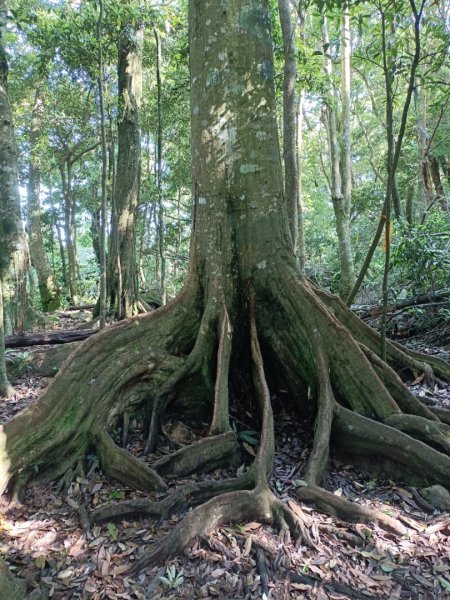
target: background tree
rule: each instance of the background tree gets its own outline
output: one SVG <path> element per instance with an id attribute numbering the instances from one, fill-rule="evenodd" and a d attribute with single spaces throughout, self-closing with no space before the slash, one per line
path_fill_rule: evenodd
<path id="1" fill-rule="evenodd" d="M 342 65 L 340 102 L 335 80 L 332 56 L 333 50 L 330 40 L 328 29 L 328 18 L 324 11 L 322 19 L 322 31 L 324 62 L 324 67 L 329 87 L 324 100 L 324 120 L 327 133 L 330 168 L 330 191 L 335 216 L 338 241 L 340 264 L 340 293 L 343 298 L 347 297 L 354 283 L 354 270 L 350 228 L 352 175 L 351 170 L 351 130 L 350 97 L 351 43 L 349 7 L 347 2 L 343 4 L 341 43 L 342 53 L 341 57 Z"/>
<path id="2" fill-rule="evenodd" d="M 27 213 L 31 263 L 36 271 L 42 308 L 44 312 L 53 311 L 59 308 L 60 304 L 59 293 L 55 283 L 48 259 L 45 247 L 41 221 L 40 193 L 41 189 L 41 171 L 39 146 L 43 133 L 44 106 L 42 89 L 38 88 L 35 97 L 32 115 L 30 138 L 30 156 L 27 193 Z"/>
<path id="3" fill-rule="evenodd" d="M 140 111 L 142 91 L 142 61 L 143 25 L 139 14 L 131 14 L 129 22 L 126 18 L 122 23 L 119 38 L 118 57 L 118 149 L 116 173 L 116 182 L 114 192 L 112 226 L 109 251 L 109 293 L 111 306 L 117 306 L 119 318 L 131 316 L 135 312 L 138 298 L 136 259 L 136 222 L 139 197 L 141 162 Z M 137 11 L 136 5 L 132 3 L 128 7 Z"/>
<path id="4" fill-rule="evenodd" d="M 12 256 L 16 252 L 19 241 L 19 228 L 21 223 L 17 163 L 17 151 L 8 92 L 8 61 L 6 51 L 6 34 L 7 10 L 6 3 L 2 0 L 0 4 L 0 154 L 0 290 L 0 396 L 9 397 L 14 391 L 8 381 L 5 360 L 4 331 L 3 282 L 8 273 Z"/>
<path id="5" fill-rule="evenodd" d="M 299 221 L 298 217 L 299 209 L 299 184 L 298 161 L 296 144 L 297 140 L 296 130 L 297 120 L 297 104 L 295 91 L 297 75 L 296 62 L 296 25 L 289 0 L 279 0 L 278 4 L 283 40 L 284 61 L 283 78 L 283 149 L 285 194 L 287 206 L 289 223 L 293 246 L 297 247 Z"/>

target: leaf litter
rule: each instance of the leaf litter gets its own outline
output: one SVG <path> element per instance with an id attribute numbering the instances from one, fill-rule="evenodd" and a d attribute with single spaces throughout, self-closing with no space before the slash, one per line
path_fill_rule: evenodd
<path id="1" fill-rule="evenodd" d="M 192 543 L 181 556 L 157 568 L 144 570 L 138 577 L 127 576 L 127 571 L 142 551 L 166 534 L 183 516 L 175 513 L 167 521 L 129 520 L 90 527 L 82 516 L 84 507 L 90 510 L 115 500 L 143 497 L 143 493 L 122 487 L 103 476 L 95 460 L 87 467 L 87 474 L 76 476 L 65 490 L 57 483 L 39 484 L 27 491 L 24 504 L 2 505 L 0 553 L 14 573 L 26 579 L 30 592 L 40 590 L 53 600 L 152 599 L 249 599 L 282 600 L 406 599 L 429 600 L 450 598 L 450 515 L 426 506 L 414 488 L 388 480 L 376 479 L 333 455 L 324 486 L 330 491 L 367 507 L 384 511 L 402 520 L 408 530 L 404 537 L 388 533 L 377 526 L 343 522 L 299 503 L 295 491 L 304 484 L 302 477 L 309 451 L 310 432 L 307 424 L 299 427 L 294 416 L 287 413 L 274 395 L 277 446 L 274 471 L 271 481 L 272 488 L 308 526 L 314 543 L 314 548 L 307 548 L 286 537 L 281 537 L 272 527 L 255 522 L 223 527 Z M 47 379 L 30 376 L 15 381 L 16 395 L 0 406 L 0 420 L 4 421 L 37 399 L 47 383 Z M 187 424 L 177 422 L 166 427 L 177 433 L 158 452 L 167 453 L 202 434 Z M 139 455 L 142 450 L 142 433 L 139 422 L 134 422 L 128 449 Z M 437 404 L 448 405 L 450 400 L 449 388 L 424 392 Z M 206 477 L 195 475 L 169 483 L 171 487 Z M 230 476 L 230 470 L 213 473 L 214 478 Z M 420 394 L 423 390 L 416 384 L 413 392 Z M 245 460 L 252 461 L 248 451 Z"/>

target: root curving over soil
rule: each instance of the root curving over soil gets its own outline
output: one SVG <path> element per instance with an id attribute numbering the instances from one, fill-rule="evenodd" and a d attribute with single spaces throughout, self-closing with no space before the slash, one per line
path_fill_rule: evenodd
<path id="1" fill-rule="evenodd" d="M 104 474 L 138 490 L 163 492 L 162 499 L 117 502 L 97 509 L 90 516 L 95 523 L 139 515 L 159 519 L 178 511 L 191 509 L 167 537 L 140 557 L 133 568 L 135 572 L 163 561 L 180 552 L 193 538 L 201 537 L 220 524 L 252 520 L 275 523 L 283 533 L 287 531 L 305 545 L 313 544 L 300 507 L 296 511 L 281 502 L 268 483 L 273 466 L 275 443 L 270 387 L 275 382 L 282 382 L 296 406 L 299 419 L 312 414 L 315 418 L 313 444 L 305 474 L 305 486 L 298 491 L 298 499 L 346 520 L 372 521 L 400 536 L 406 529 L 391 517 L 363 509 L 320 488 L 332 444 L 358 453 L 390 458 L 424 481 L 450 487 L 450 427 L 439 412 L 433 411 L 412 395 L 392 367 L 379 359 L 377 334 L 358 320 L 340 301 L 316 289 L 311 283 L 285 271 L 284 276 L 275 279 L 272 287 L 252 285 L 237 319 L 235 307 L 213 298 L 201 303 L 199 291 L 190 284 L 175 302 L 153 313 L 137 317 L 110 328 L 78 346 L 37 404 L 11 419 L 2 429 L 1 489 L 11 497 L 18 497 L 29 482 L 67 476 L 88 453 L 96 452 Z M 165 417 L 190 415 L 201 423 L 209 413 L 210 425 L 207 437 L 149 464 L 117 445 L 110 433 L 118 420 L 140 411 L 146 416 L 145 455 L 156 448 Z M 233 479 L 189 484 L 168 492 L 167 481 L 200 470 L 211 470 L 235 464 L 241 448 L 230 422 L 230 406 L 234 393 L 247 374 L 250 379 L 247 407 L 253 427 L 260 433 L 253 463 Z M 433 377 L 425 356 L 411 356 L 408 351 L 389 344 L 390 362 L 403 369 L 403 376 L 416 377 L 419 369 Z M 432 370 L 447 379 L 448 365 L 434 357 Z"/>

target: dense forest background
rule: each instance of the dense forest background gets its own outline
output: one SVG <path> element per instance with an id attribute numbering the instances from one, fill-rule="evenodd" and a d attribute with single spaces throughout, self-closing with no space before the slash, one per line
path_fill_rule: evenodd
<path id="1" fill-rule="evenodd" d="M 51 276 L 58 300 L 53 306 L 97 302 L 101 267 L 102 150 L 99 88 L 102 92 L 106 156 L 106 234 L 114 228 L 120 107 L 118 96 L 118 48 L 124 35 L 142 35 L 142 101 L 139 106 L 140 148 L 140 183 L 135 222 L 136 262 L 141 308 L 173 297 L 182 285 L 188 261 L 191 216 L 189 84 L 187 8 L 183 0 L 161 4 L 107 1 L 100 25 L 98 6 L 91 2 L 28 1 L 12 3 L 8 26 L 9 89 L 18 147 L 22 219 L 28 238 L 32 268 L 27 275 L 28 298 L 36 310 L 52 308 L 39 290 L 45 277 Z M 337 194 L 346 198 L 353 275 L 359 272 L 382 212 L 388 176 L 389 139 L 401 145 L 393 185 L 389 301 L 449 286 L 450 260 L 450 141 L 448 44 L 449 24 L 448 6 L 442 2 L 427 3 L 418 24 L 418 38 L 414 38 L 414 16 L 409 2 L 371 2 L 349 4 L 312 2 L 288 3 L 292 46 L 284 46 L 277 2 L 271 2 L 279 123 L 282 136 L 286 47 L 291 54 L 295 77 L 293 95 L 296 163 L 298 167 L 299 257 L 306 274 L 330 290 L 339 292 L 342 267 L 333 205 Z M 28 326 L 35 312 L 24 310 L 20 269 L 14 262 L 5 297 L 8 310 L 7 333 Z M 379 242 L 356 301 L 362 305 L 380 301 L 387 239 Z M 435 308 L 434 316 L 448 317 L 448 305 Z M 347 154 L 351 163 L 348 184 L 344 175 Z M 345 76 L 345 49 L 350 70 Z"/>

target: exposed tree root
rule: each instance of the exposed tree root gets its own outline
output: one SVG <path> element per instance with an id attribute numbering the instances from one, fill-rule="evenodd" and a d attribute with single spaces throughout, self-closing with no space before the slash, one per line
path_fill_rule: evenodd
<path id="1" fill-rule="evenodd" d="M 445 487 L 450 487 L 450 457 L 413 438 L 408 435 L 389 426 L 366 418 L 343 407 L 339 406 L 336 412 L 333 426 L 336 437 L 336 442 L 354 453 L 361 453 L 382 456 L 404 465 L 421 476 L 423 480 L 441 484 Z"/>
<path id="2" fill-rule="evenodd" d="M 401 414 L 403 415 L 393 415 L 384 422 L 394 428 L 407 433 L 415 438 L 420 439 L 438 448 L 446 454 L 450 454 L 450 426 L 443 423 L 432 421 L 419 416 Z"/>
<path id="3" fill-rule="evenodd" d="M 180 553 L 193 539 L 203 536 L 208 532 L 223 524 L 251 520 L 259 520 L 263 522 L 272 522 L 273 516 L 267 488 L 263 494 L 257 494 L 253 491 L 238 491 L 221 494 L 189 512 L 184 518 L 164 539 L 142 555 L 132 568 L 131 573 L 136 574 L 145 568 L 160 564 L 169 558 Z"/>
<path id="4" fill-rule="evenodd" d="M 63 370 L 50 383 L 41 401 L 13 418 L 0 431 L 0 492 L 8 491 L 9 495 L 18 494 L 31 479 L 51 479 L 61 476 L 80 460 L 84 459 L 89 448 L 96 445 L 97 424 L 102 423 L 106 428 L 132 403 L 139 404 L 158 389 L 178 371 L 186 359 L 179 355 L 192 346 L 199 324 L 199 318 L 192 296 L 186 292 L 173 303 L 149 315 L 139 316 L 105 330 L 90 338 L 77 348 Z M 146 381 L 146 395 L 142 396 L 142 381 Z M 110 353 L 104 352 L 105 344 Z M 156 353 L 152 348 L 160 348 Z"/>
<path id="5" fill-rule="evenodd" d="M 209 433 L 212 435 L 225 432 L 230 430 L 229 415 L 229 399 L 228 386 L 229 370 L 232 342 L 232 333 L 228 313 L 226 306 L 224 306 L 221 326 L 219 346 L 217 356 L 217 373 L 215 386 L 214 403 L 214 411 Z"/>
<path id="6" fill-rule="evenodd" d="M 335 400 L 330 383 L 328 361 L 322 349 L 322 341 L 318 334 L 314 332 L 313 343 L 316 356 L 318 381 L 317 388 L 317 408 L 316 425 L 314 437 L 313 447 L 307 467 L 305 478 L 308 483 L 314 485 L 320 483 L 322 477 L 328 461 L 331 430 L 333 421 Z"/>
<path id="7" fill-rule="evenodd" d="M 431 407 L 430 410 L 435 417 L 437 417 L 440 421 L 449 425 L 450 425 L 450 409 L 448 409 L 437 407 Z"/>
<path id="8" fill-rule="evenodd" d="M 392 368 L 400 371 L 406 369 L 410 370 L 417 376 L 424 373 L 429 382 L 436 376 L 445 380 L 450 381 L 450 365 L 443 360 L 437 357 L 425 355 L 408 349 L 395 342 L 387 341 L 386 348 L 386 361 Z M 380 334 L 368 326 L 346 307 L 345 303 L 338 297 L 324 291 L 309 283 L 313 287 L 315 292 L 321 299 L 333 312 L 340 322 L 348 328 L 354 339 L 368 347 L 379 357 L 381 345 Z"/>
<path id="9" fill-rule="evenodd" d="M 418 398 L 407 389 L 396 372 L 391 369 L 378 355 L 363 344 L 359 345 L 372 364 L 379 378 L 383 381 L 393 398 L 404 413 L 414 414 L 423 417 L 436 422 L 438 419 L 429 408 L 422 403 Z"/>
<path id="10" fill-rule="evenodd" d="M 143 554 L 133 567 L 132 572 L 136 573 L 144 568 L 157 564 L 171 556 L 178 553 L 194 538 L 203 536 L 210 530 L 224 523 L 244 521 L 250 519 L 257 519 L 263 522 L 275 522 L 283 529 L 288 528 L 295 536 L 301 536 L 305 543 L 312 543 L 301 518 L 277 499 L 268 486 L 267 479 L 272 469 L 274 454 L 274 441 L 273 418 L 270 396 L 265 377 L 261 352 L 257 336 L 255 319 L 253 312 L 250 325 L 251 335 L 251 348 L 253 363 L 253 378 L 262 418 L 260 445 L 253 465 L 249 472 L 254 474 L 255 488 L 250 491 L 235 491 L 221 494 L 189 512 L 181 522 L 165 539 Z"/>
<path id="11" fill-rule="evenodd" d="M 171 376 L 166 379 L 154 397 L 152 406 L 151 417 L 148 430 L 147 440 L 144 449 L 144 456 L 154 451 L 157 446 L 157 439 L 161 425 L 161 419 L 170 403 L 174 399 L 173 391 L 180 382 L 197 373 L 202 373 L 206 386 L 209 386 L 209 357 L 211 353 L 214 341 L 214 336 L 209 332 L 213 325 L 215 315 L 211 306 L 207 306 L 204 312 L 193 348 L 187 357 L 174 372 Z"/>
<path id="12" fill-rule="evenodd" d="M 105 430 L 99 429 L 95 437 L 95 445 L 101 468 L 106 475 L 122 483 L 127 486 L 145 491 L 163 490 L 168 487 L 158 473 L 130 453 L 116 445 L 110 436 Z"/>
<path id="13" fill-rule="evenodd" d="M 182 477 L 190 474 L 194 472 L 201 472 L 210 471 L 220 468 L 226 468 L 236 463 L 240 451 L 240 447 L 237 441 L 236 436 L 233 432 L 229 432 L 211 437 L 202 439 L 156 461 L 152 466 L 155 471 L 159 474 L 171 478 Z"/>
<path id="14" fill-rule="evenodd" d="M 385 530 L 401 535 L 405 534 L 407 530 L 399 521 L 380 511 L 369 509 L 356 504 L 318 487 L 313 485 L 309 485 L 298 489 L 296 493 L 299 499 L 307 503 L 314 503 L 317 508 L 328 514 L 331 514 L 344 521 L 370 523 L 377 523 Z"/>
<path id="15" fill-rule="evenodd" d="M 314 545 L 308 532 L 309 522 L 298 505 L 282 503 L 268 486 L 275 455 L 274 419 L 265 368 L 271 362 L 271 371 L 286 383 L 299 409 L 315 413 L 315 435 L 305 477 L 308 485 L 298 490 L 298 498 L 342 519 L 376 523 L 397 534 L 403 534 L 406 528 L 386 514 L 360 507 L 317 487 L 327 466 L 331 441 L 356 453 L 383 456 L 419 474 L 421 478 L 450 487 L 450 442 L 449 411 L 429 408 L 408 391 L 392 366 L 426 372 L 421 360 L 389 344 L 389 365 L 379 358 L 378 338 L 336 299 L 299 280 L 293 271 L 291 279 L 281 275 L 263 301 L 257 301 L 257 289 L 248 297 L 245 317 L 236 333 L 230 315 L 235 315 L 221 293 L 197 305 L 193 289 L 176 303 L 145 316 L 138 317 L 93 336 L 79 348 L 65 365 L 64 373 L 55 377 L 43 401 L 5 426 L 5 458 L 0 482 L 16 494 L 35 476 L 35 462 L 43 479 L 64 474 L 92 448 L 96 450 L 104 473 L 138 490 L 168 490 L 164 479 L 234 465 L 240 448 L 229 422 L 229 382 L 232 377 L 233 353 L 243 343 L 250 348 L 253 385 L 249 409 L 255 404 L 254 426 L 259 428 L 260 436 L 255 459 L 242 475 L 222 481 L 207 481 L 183 486 L 159 500 L 142 499 L 116 503 L 95 510 L 91 516 L 97 522 L 137 516 L 165 519 L 175 511 L 190 511 L 167 537 L 143 554 L 133 567 L 133 572 L 158 563 L 180 552 L 194 537 L 201 537 L 220 524 L 250 520 L 275 524 L 283 536 L 293 535 L 306 545 Z M 156 448 L 163 417 L 195 379 L 209 405 L 211 417 L 210 435 L 156 461 L 150 467 L 114 443 L 107 430 L 119 417 L 124 420 L 122 445 L 126 446 L 129 415 L 146 405 L 150 412 L 146 453 Z M 101 355 L 105 343 L 113 349 L 112 363 Z M 18 436 L 25 426 L 34 434 L 28 439 Z M 68 388 L 72 392 L 66 403 L 58 402 Z M 83 367 L 83 379 L 80 385 L 78 364 Z M 438 363 L 439 377 L 447 370 Z"/>
<path id="16" fill-rule="evenodd" d="M 97 523 L 135 517 L 163 519 L 180 510 L 191 508 L 209 500 L 217 495 L 250 488 L 254 485 L 253 474 L 249 471 L 240 477 L 227 480 L 188 484 L 180 487 L 162 500 L 154 501 L 144 498 L 113 503 L 100 507 L 91 513 L 92 520 Z"/>

